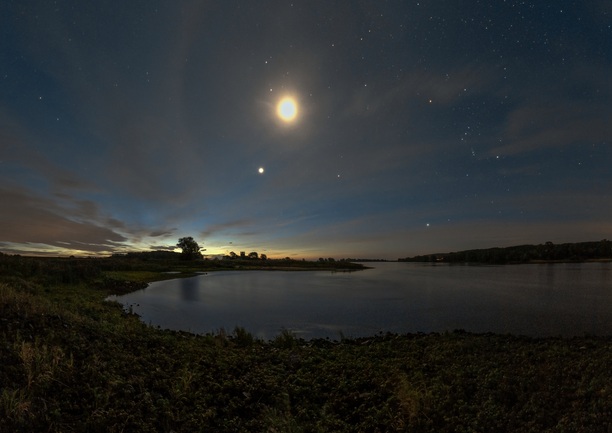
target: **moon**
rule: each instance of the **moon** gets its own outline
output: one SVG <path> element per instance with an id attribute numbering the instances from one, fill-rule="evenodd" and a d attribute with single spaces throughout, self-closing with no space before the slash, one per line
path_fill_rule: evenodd
<path id="1" fill-rule="evenodd" d="M 291 123 L 296 119 L 298 112 L 297 102 L 293 98 L 289 97 L 284 97 L 286 98 L 281 99 L 277 105 L 277 114 L 279 118 L 283 121 L 287 123 Z"/>
<path id="2" fill-rule="evenodd" d="M 263 169 L 265 168 L 261 167 L 258 169 L 258 173 L 261 174 L 263 174 L 265 170 Z"/>

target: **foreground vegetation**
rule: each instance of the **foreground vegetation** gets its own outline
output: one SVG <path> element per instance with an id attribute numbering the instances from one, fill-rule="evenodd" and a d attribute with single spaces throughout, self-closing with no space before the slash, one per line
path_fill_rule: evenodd
<path id="1" fill-rule="evenodd" d="M 125 313 L 118 304 L 103 301 L 106 295 L 134 290 L 147 281 L 168 276 L 145 265 L 103 270 L 84 261 L 83 269 L 74 268 L 76 262 L 32 261 L 25 264 L 45 271 L 26 274 L 24 268 L 0 268 L 0 431 L 101 432 L 211 432 L 393 432 L 609 432 L 612 428 L 612 337 L 549 338 L 537 339 L 516 336 L 457 332 L 443 334 L 381 335 L 355 340 L 299 340 L 286 331 L 270 342 L 258 341 L 244 329 L 203 336 L 155 329 L 142 324 L 136 316 Z M 200 265 L 177 263 L 175 270 L 189 276 Z"/>

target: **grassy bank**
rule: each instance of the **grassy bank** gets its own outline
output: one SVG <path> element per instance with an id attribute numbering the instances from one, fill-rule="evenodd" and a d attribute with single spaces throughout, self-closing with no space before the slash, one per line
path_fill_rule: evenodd
<path id="1" fill-rule="evenodd" d="M 355 431 L 466 432 L 611 432 L 612 420 L 612 338 L 536 339 L 491 334 L 477 335 L 460 332 L 422 335 L 389 335 L 337 342 L 325 340 L 301 341 L 284 332 L 271 342 L 258 341 L 243 329 L 206 336 L 159 330 L 147 326 L 115 304 L 102 301 L 109 294 L 131 291 L 164 274 L 152 271 L 107 271 L 69 283 L 12 275 L 0 280 L 0 431 L 175 432 L 351 432 Z"/>

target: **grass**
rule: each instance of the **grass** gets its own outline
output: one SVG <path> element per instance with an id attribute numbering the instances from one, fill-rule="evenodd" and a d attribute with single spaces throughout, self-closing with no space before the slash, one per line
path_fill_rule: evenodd
<path id="1" fill-rule="evenodd" d="M 142 287 L 143 282 L 161 278 L 166 274 L 131 271 L 108 271 L 91 279 L 69 284 L 12 276 L 0 280 L 0 431 L 99 432 L 355 432 L 612 432 L 612 337 L 550 338 L 537 339 L 518 336 L 456 332 L 443 334 L 381 335 L 359 339 L 302 341 L 286 330 L 269 343 L 256 339 L 244 328 L 204 336 L 155 329 L 146 325 L 114 303 L 102 301 L 108 294 Z"/>

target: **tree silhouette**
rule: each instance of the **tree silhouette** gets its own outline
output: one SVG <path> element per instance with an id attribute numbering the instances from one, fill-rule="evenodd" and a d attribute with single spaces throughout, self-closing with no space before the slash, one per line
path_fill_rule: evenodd
<path id="1" fill-rule="evenodd" d="M 196 241 L 191 237 L 183 237 L 178 240 L 177 246 L 182 249 L 182 258 L 188 260 L 192 260 L 197 258 L 201 258 L 202 256 L 199 251 L 201 249 Z"/>

